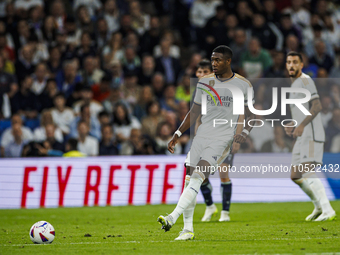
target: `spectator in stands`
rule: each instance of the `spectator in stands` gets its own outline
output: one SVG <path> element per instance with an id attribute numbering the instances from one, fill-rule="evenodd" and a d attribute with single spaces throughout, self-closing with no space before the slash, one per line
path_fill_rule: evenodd
<path id="1" fill-rule="evenodd" d="M 61 142 L 56 139 L 56 135 L 58 132 L 58 128 L 53 124 L 49 124 L 45 125 L 45 131 L 46 135 L 45 142 L 46 140 L 49 144 L 51 148 L 51 149 L 63 152 L 64 150 L 64 146 Z"/>
<path id="2" fill-rule="evenodd" d="M 140 86 L 151 85 L 152 77 L 154 75 L 155 69 L 155 63 L 154 58 L 150 55 L 144 55 L 142 59 L 142 64 L 141 69 L 138 75 L 138 84 L 142 85 Z"/>
<path id="3" fill-rule="evenodd" d="M 252 18 L 253 12 L 248 3 L 246 0 L 240 0 L 242 1 L 237 1 L 236 14 L 239 22 L 239 26 L 244 29 L 248 29 L 252 23 Z"/>
<path id="4" fill-rule="evenodd" d="M 246 33 L 244 29 L 239 28 L 237 29 L 236 29 L 234 33 L 234 37 L 230 45 L 230 46 L 233 51 L 233 59 L 231 63 L 232 67 L 232 70 L 236 71 L 234 72 L 239 72 L 241 55 L 247 50 L 247 41 L 246 43 L 247 38 Z"/>
<path id="5" fill-rule="evenodd" d="M 152 143 L 147 138 L 143 137 L 140 129 L 133 128 L 131 131 L 130 138 L 123 143 L 122 146 L 120 153 L 122 155 L 148 155 L 153 154 L 153 152 Z"/>
<path id="6" fill-rule="evenodd" d="M 54 106 L 53 101 L 54 97 L 59 93 L 55 79 L 48 79 L 44 91 L 38 96 L 39 106 L 40 104 L 39 111 L 41 111 L 42 109 L 46 109 L 51 108 Z"/>
<path id="7" fill-rule="evenodd" d="M 136 53 L 136 50 L 131 46 L 127 46 L 125 50 L 125 54 L 122 60 L 123 70 L 125 72 L 131 72 L 138 73 L 140 70 L 141 62 L 139 57 Z"/>
<path id="8" fill-rule="evenodd" d="M 41 63 L 37 65 L 35 69 L 35 72 L 32 77 L 33 77 L 33 83 L 31 89 L 34 94 L 38 96 L 43 92 L 46 86 L 48 78 L 48 71 L 46 65 L 43 63 Z"/>
<path id="9" fill-rule="evenodd" d="M 56 46 L 51 48 L 49 53 L 50 55 L 49 61 L 47 62 L 47 66 L 50 72 L 51 76 L 51 78 L 55 78 L 57 74 L 61 71 L 62 71 L 61 55 L 59 47 Z"/>
<path id="10" fill-rule="evenodd" d="M 176 90 L 176 94 L 175 98 L 179 101 L 181 101 L 190 102 L 192 95 L 193 90 L 190 85 L 190 75 L 186 74 L 184 74 L 180 83 Z"/>
<path id="11" fill-rule="evenodd" d="M 168 56 L 177 59 L 181 58 L 180 57 L 180 49 L 177 45 L 173 44 L 175 43 L 174 33 L 170 30 L 166 30 L 163 34 L 160 41 L 160 44 L 156 45 L 154 48 L 153 54 L 155 58 L 157 58 L 163 56 L 162 42 L 165 41 L 169 46 L 168 52 L 167 54 Z"/>
<path id="12" fill-rule="evenodd" d="M 44 41 L 44 43 L 46 43 L 48 47 L 53 47 L 54 45 L 55 44 L 57 31 L 55 22 L 53 17 L 51 16 L 46 16 L 43 22 L 43 24 L 40 30 L 40 39 Z"/>
<path id="13" fill-rule="evenodd" d="M 290 35 L 295 35 L 298 39 L 300 42 L 302 38 L 300 30 L 295 27 L 292 22 L 290 14 L 286 13 L 281 16 L 281 19 L 279 28 L 284 38 L 286 38 Z M 285 45 L 285 42 L 284 43 Z"/>
<path id="14" fill-rule="evenodd" d="M 191 56 L 189 64 L 185 70 L 184 72 L 192 77 L 196 77 L 195 75 L 197 68 L 197 67 L 199 63 L 202 59 L 202 55 L 198 53 L 195 53 Z"/>
<path id="15" fill-rule="evenodd" d="M 329 96 L 322 96 L 321 99 L 321 103 L 322 109 L 320 113 L 321 118 L 322 122 L 323 125 L 325 129 L 329 126 L 328 125 L 329 122 L 332 118 L 332 107 L 333 109 L 332 98 Z"/>
<path id="16" fill-rule="evenodd" d="M 323 28 L 320 24 L 316 24 L 312 26 L 312 32 L 309 33 L 311 34 L 304 33 L 304 40 L 305 46 L 304 50 L 307 55 L 309 58 L 314 57 L 312 56 L 316 54 L 316 43 L 321 40 L 325 43 L 326 49 L 326 53 L 333 59 L 335 55 L 334 50 L 331 43 L 327 41 L 327 37 L 323 37 L 322 34 Z"/>
<path id="17" fill-rule="evenodd" d="M 58 73 L 56 79 L 59 91 L 64 93 L 66 98 L 68 98 L 73 92 L 77 83 L 81 81 L 81 77 L 77 74 L 77 66 L 75 62 L 73 61 L 65 61 L 63 65 L 63 71 Z"/>
<path id="18" fill-rule="evenodd" d="M 290 14 L 292 19 L 292 23 L 297 26 L 301 29 L 303 29 L 309 26 L 311 17 L 311 14 L 303 7 L 304 3 L 304 1 L 302 0 L 295 0 L 291 2 L 292 6 L 288 8 L 287 8 L 282 12 L 287 13 L 289 13 Z"/>
<path id="19" fill-rule="evenodd" d="M 156 59 L 156 67 L 155 71 L 158 72 L 162 73 L 164 75 L 165 81 L 168 84 L 177 84 L 178 79 L 181 71 L 181 67 L 180 63 L 177 59 L 170 56 L 170 44 L 169 40 L 162 40 L 161 44 L 161 48 L 162 56 L 157 58 Z"/>
<path id="20" fill-rule="evenodd" d="M 340 134 L 340 108 L 334 108 L 332 112 L 332 119 L 328 122 L 328 126 L 325 131 L 326 136 L 325 151 L 330 151 L 333 141 L 333 138 L 339 134 Z"/>
<path id="21" fill-rule="evenodd" d="M 340 53 L 337 57 L 337 65 L 334 65 L 330 72 L 329 77 L 332 78 L 336 78 L 340 77 Z"/>
<path id="22" fill-rule="evenodd" d="M 83 64 L 87 56 L 96 56 L 96 50 L 92 43 L 91 34 L 88 32 L 83 32 L 81 36 L 81 45 L 76 48 L 75 55 L 79 60 L 80 66 L 82 68 L 84 67 Z"/>
<path id="23" fill-rule="evenodd" d="M 218 5 L 216 8 L 216 15 L 211 18 L 208 20 L 204 29 L 204 32 L 206 36 L 205 41 L 205 49 L 207 54 L 209 54 L 217 46 L 222 44 L 227 45 L 230 43 L 230 39 L 228 36 L 228 29 L 226 25 L 226 11 L 223 5 Z"/>
<path id="24" fill-rule="evenodd" d="M 94 16 L 95 16 L 96 13 L 99 13 L 102 7 L 102 4 L 100 0 L 74 0 L 73 3 L 73 9 L 76 10 L 81 6 L 84 5 L 87 9 L 91 17 Z"/>
<path id="25" fill-rule="evenodd" d="M 248 78 L 257 78 L 262 77 L 264 72 L 272 65 L 272 60 L 269 53 L 264 49 L 261 48 L 261 46 L 260 41 L 256 38 L 252 38 L 249 42 L 249 49 L 241 55 L 241 61 L 240 61 L 242 73 Z"/>
<path id="26" fill-rule="evenodd" d="M 23 47 L 28 44 L 29 40 L 30 35 L 31 37 L 32 31 L 29 27 L 27 21 L 23 19 L 22 19 L 17 22 L 16 31 L 18 33 L 14 33 L 14 41 L 16 52 L 17 54 L 20 48 L 21 49 L 23 50 Z M 18 53 L 17 56 L 20 56 Z"/>
<path id="27" fill-rule="evenodd" d="M 47 125 L 52 125 L 54 126 L 53 118 L 50 110 L 45 109 L 42 113 L 41 116 L 41 120 L 40 122 L 41 126 L 35 129 L 33 134 L 34 140 L 34 141 L 39 142 L 46 140 L 47 136 Z M 63 135 L 61 129 L 57 128 L 56 127 L 53 131 L 55 139 L 60 143 L 64 142 L 63 141 Z"/>
<path id="28" fill-rule="evenodd" d="M 141 38 L 141 51 L 146 54 L 153 54 L 154 48 L 159 44 L 161 36 L 161 31 L 159 18 L 157 16 L 153 16 L 150 20 L 150 28 L 145 32 Z"/>
<path id="29" fill-rule="evenodd" d="M 103 18 L 99 18 L 97 21 L 96 38 L 96 43 L 99 50 L 101 53 L 101 51 L 105 45 L 109 42 L 111 38 L 111 34 L 108 27 L 107 21 Z"/>
<path id="30" fill-rule="evenodd" d="M 103 16 L 107 23 L 108 24 L 109 32 L 112 33 L 116 32 L 120 27 L 119 16 L 120 14 L 116 4 L 116 0 L 106 0 L 104 6 L 103 12 Z"/>
<path id="31" fill-rule="evenodd" d="M 28 142 L 23 136 L 22 128 L 20 124 L 21 123 L 17 123 L 13 125 L 12 126 L 12 130 L 11 134 L 13 139 L 3 146 L 2 147 L 2 148 L 4 152 L 4 157 L 21 157 L 21 155 L 24 145 Z"/>
<path id="32" fill-rule="evenodd" d="M 130 105 L 126 102 L 122 96 L 121 92 L 119 88 L 111 88 L 110 91 L 109 97 L 103 102 L 103 104 L 105 111 L 109 112 L 110 114 L 113 113 L 114 109 L 118 102 L 124 104 L 127 109 L 129 109 Z"/>
<path id="33" fill-rule="evenodd" d="M 83 32 L 91 34 L 94 34 L 95 29 L 94 24 L 94 22 L 92 22 L 90 14 L 88 10 L 85 5 L 80 5 L 77 10 L 77 19 L 79 28 L 83 31 L 81 32 Z"/>
<path id="34" fill-rule="evenodd" d="M 160 101 L 161 110 L 172 111 L 176 112 L 178 109 L 178 104 L 180 100 L 179 101 L 176 97 L 176 90 L 175 86 L 171 85 L 168 85 L 165 89 L 163 98 Z M 190 80 L 189 81 L 190 83 Z"/>
<path id="35" fill-rule="evenodd" d="M 122 34 L 118 32 L 116 32 L 112 34 L 110 39 L 107 45 L 105 46 L 104 46 L 102 54 L 103 55 L 104 63 L 105 65 L 109 65 L 112 61 L 117 60 L 121 61 L 124 57 L 123 43 L 122 38 L 123 40 Z"/>
<path id="36" fill-rule="evenodd" d="M 263 48 L 267 49 L 268 50 L 272 50 L 281 51 L 283 47 L 283 35 L 275 24 L 270 22 L 266 23 L 263 15 L 259 13 L 255 13 L 253 16 L 253 24 L 250 30 L 251 36 L 254 37 L 258 38 Z"/>
<path id="37" fill-rule="evenodd" d="M 165 85 L 164 76 L 160 73 L 155 73 L 152 79 L 152 89 L 157 99 L 160 100 L 163 96 L 164 91 L 165 87 Z"/>
<path id="38" fill-rule="evenodd" d="M 147 116 L 142 119 L 142 133 L 147 135 L 151 138 L 154 139 L 156 135 L 157 127 L 158 123 L 159 123 L 165 119 L 162 115 L 160 105 L 157 101 L 151 101 L 147 106 Z"/>
<path id="39" fill-rule="evenodd" d="M 106 124 L 108 125 L 103 125 L 101 129 L 102 133 L 102 139 L 99 146 L 99 155 L 103 156 L 106 155 L 118 155 L 119 153 L 118 149 L 115 144 L 114 142 L 114 138 L 113 133 L 114 135 L 113 129 L 110 125 Z"/>
<path id="40" fill-rule="evenodd" d="M 176 155 L 181 154 L 182 150 L 182 147 L 178 143 L 174 148 L 174 153 L 172 154 L 168 151 L 168 144 L 172 137 L 171 129 L 170 125 L 166 122 L 160 122 L 157 127 L 157 130 L 155 140 L 155 152 L 156 154 Z"/>
<path id="41" fill-rule="evenodd" d="M 99 121 L 96 117 L 91 115 L 90 110 L 90 106 L 89 104 L 85 104 L 81 106 L 80 111 L 80 116 L 78 116 L 71 122 L 70 127 L 70 137 L 74 138 L 78 137 L 78 123 L 81 121 L 86 123 L 89 128 L 89 134 L 99 140 L 101 138 L 100 125 Z"/>
<path id="42" fill-rule="evenodd" d="M 263 3 L 263 13 L 266 20 L 266 22 L 271 22 L 277 26 L 279 26 L 280 22 L 281 13 L 277 10 L 275 1 L 273 0 L 264 0 Z"/>
<path id="43" fill-rule="evenodd" d="M 58 93 L 54 98 L 54 105 L 55 107 L 51 109 L 51 113 L 53 118 L 53 121 L 57 127 L 61 129 L 63 135 L 68 135 L 70 132 L 70 125 L 74 119 L 74 113 L 72 109 L 68 107 L 65 106 L 66 101 L 65 97 L 63 93 Z"/>
<path id="44" fill-rule="evenodd" d="M 130 9 L 131 21 L 131 26 L 140 34 L 138 35 L 142 35 L 149 29 L 150 25 L 150 16 L 147 14 L 142 12 L 141 7 L 139 1 L 133 0 L 134 1 L 130 1 L 129 5 Z"/>
<path id="45" fill-rule="evenodd" d="M 83 83 L 89 86 L 93 86 L 95 84 L 99 84 L 101 80 L 105 73 L 101 70 L 95 66 L 95 58 L 92 56 L 88 56 L 84 59 L 84 63 L 83 65 L 84 69 L 82 73 L 82 79 Z"/>
<path id="46" fill-rule="evenodd" d="M 287 139 L 285 139 L 285 134 L 283 129 L 282 126 L 278 125 L 277 124 L 274 128 L 274 139 L 272 140 L 270 140 L 264 143 L 261 149 L 261 152 L 267 152 L 282 153 L 286 153 L 291 151 L 291 145 Z"/>
<path id="47" fill-rule="evenodd" d="M 79 151 L 78 150 L 78 140 L 73 138 L 71 138 L 66 142 L 65 149 L 66 153 L 63 154 L 63 157 L 83 157 L 87 156 Z"/>
<path id="48" fill-rule="evenodd" d="M 120 23 L 120 29 L 118 31 L 122 34 L 123 38 L 126 38 L 127 35 L 132 32 L 133 33 L 137 33 L 133 27 L 132 28 L 132 23 L 131 16 L 129 14 L 125 14 L 121 16 Z"/>
<path id="49" fill-rule="evenodd" d="M 127 108 L 125 104 L 121 103 L 117 103 L 114 108 L 113 113 L 113 127 L 115 131 L 116 137 L 118 143 L 121 143 L 129 139 L 131 130 L 134 128 L 139 129 L 141 128 L 141 125 L 137 118 L 132 115 L 130 115 Z"/>
<path id="50" fill-rule="evenodd" d="M 141 92 L 142 87 L 141 86 L 137 84 L 138 78 L 136 73 L 132 72 L 126 72 L 124 76 L 124 84 L 122 87 L 122 95 L 125 100 L 132 106 L 133 106 L 137 103 L 139 96 Z"/>
<path id="51" fill-rule="evenodd" d="M 23 141 L 27 141 L 28 142 L 32 140 L 33 140 L 33 135 L 30 129 L 26 127 L 22 126 L 23 122 L 19 114 L 14 114 L 11 119 L 11 128 L 6 129 L 3 133 L 2 135 L 1 142 L 1 154 L 3 157 L 4 153 L 4 148 L 6 148 L 9 144 L 14 142 L 15 140 L 13 133 L 13 128 L 12 128 L 14 126 L 19 125 L 21 128 L 21 136 Z"/>
<path id="52" fill-rule="evenodd" d="M 285 67 L 285 56 L 283 52 L 274 52 L 273 55 L 273 64 L 264 74 L 265 77 L 268 78 L 283 78 L 287 77 L 285 75 L 286 68 Z"/>
<path id="53" fill-rule="evenodd" d="M 295 35 L 291 34 L 286 37 L 285 45 L 286 45 L 285 51 L 286 55 L 287 53 L 292 51 L 299 52 L 300 50 L 300 43 L 298 39 Z"/>
<path id="54" fill-rule="evenodd" d="M 20 90 L 12 97 L 11 102 L 11 108 L 13 113 L 16 113 L 24 116 L 28 119 L 32 119 L 37 118 L 39 109 L 39 103 L 38 98 L 31 90 L 33 82 L 33 81 L 32 77 L 28 76 L 22 81 Z"/>
<path id="55" fill-rule="evenodd" d="M 15 76 L 10 74 L 4 70 L 4 58 L 0 56 L 0 119 L 4 118 L 9 118 L 11 114 L 11 111 L 9 103 L 14 101 L 13 100 L 13 99 L 17 93 L 18 89 L 17 81 Z M 7 111 L 5 111 L 5 108 L 7 108 Z"/>
<path id="56" fill-rule="evenodd" d="M 138 101 L 136 105 L 134 106 L 133 111 L 133 115 L 137 117 L 140 122 L 144 116 L 145 117 L 147 114 L 147 105 L 151 102 L 155 100 L 155 96 L 154 95 L 151 87 L 149 86 L 144 86 L 142 89 L 140 94 L 139 95 Z"/>
<path id="57" fill-rule="evenodd" d="M 102 111 L 104 109 L 102 105 L 97 101 L 93 99 L 93 93 L 91 89 L 91 87 L 85 85 L 81 88 L 80 93 L 80 100 L 79 100 L 73 105 L 73 109 L 76 114 L 79 114 L 81 106 L 87 104 L 90 106 L 90 112 L 91 116 L 96 117 L 97 117 L 98 113 Z"/>
<path id="58" fill-rule="evenodd" d="M 98 119 L 101 126 L 101 127 L 105 125 L 109 125 L 111 122 L 112 121 L 111 118 L 110 114 L 104 110 L 105 111 L 100 112 L 98 115 Z"/>
<path id="59" fill-rule="evenodd" d="M 82 121 L 79 121 L 77 125 L 78 133 L 78 150 L 82 153 L 86 154 L 88 156 L 97 156 L 99 152 L 99 144 L 97 139 L 96 138 L 89 135 L 89 126 L 85 121 L 81 120 Z"/>
<path id="60" fill-rule="evenodd" d="M 331 69 L 333 66 L 333 59 L 328 55 L 326 51 L 326 47 L 325 43 L 321 40 L 319 40 L 315 42 L 315 47 L 316 53 L 311 57 L 309 61 L 312 64 L 314 64 L 318 65 L 319 68 L 324 68 L 329 73 Z"/>
<path id="61" fill-rule="evenodd" d="M 31 45 L 33 57 L 32 62 L 35 66 L 36 65 L 42 62 L 46 62 L 49 58 L 48 48 L 47 47 L 45 43 L 39 42 L 38 36 L 34 33 L 29 38 L 29 45 Z"/>
<path id="62" fill-rule="evenodd" d="M 306 54 L 305 53 L 301 53 L 303 59 L 303 63 L 304 65 L 302 71 L 303 72 L 307 74 L 312 78 L 316 78 L 317 76 L 318 71 L 319 67 L 315 64 L 311 63 L 309 63 L 309 60 Z"/>
<path id="63" fill-rule="evenodd" d="M 27 76 L 33 74 L 35 67 L 33 63 L 33 50 L 31 45 L 27 44 L 25 44 L 22 48 L 19 53 L 19 56 L 15 66 L 17 77 L 19 82 L 20 82 Z"/>
<path id="64" fill-rule="evenodd" d="M 109 74 L 105 74 L 101 79 L 99 83 L 100 84 L 94 84 L 91 89 L 92 89 L 93 95 L 93 99 L 102 103 L 110 96 L 110 88 L 112 80 L 112 76 Z"/>

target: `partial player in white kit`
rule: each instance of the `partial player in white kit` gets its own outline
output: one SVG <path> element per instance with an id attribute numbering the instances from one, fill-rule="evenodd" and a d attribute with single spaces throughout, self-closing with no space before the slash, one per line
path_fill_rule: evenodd
<path id="1" fill-rule="evenodd" d="M 310 101 L 302 105 L 313 115 L 305 115 L 296 105 L 292 104 L 291 109 L 292 118 L 297 122 L 296 128 L 292 127 L 285 127 L 286 134 L 297 138 L 292 153 L 292 161 L 291 178 L 311 199 L 315 207 L 312 213 L 306 217 L 306 221 L 319 221 L 332 220 L 336 218 L 336 214 L 331 205 L 326 195 L 324 187 L 322 183 L 315 173 L 314 169 L 316 165 L 321 165 L 323 156 L 325 138 L 325 134 L 320 115 L 319 113 L 322 109 L 317 90 L 313 80 L 306 74 L 302 72 L 303 64 L 301 54 L 294 52 L 288 52 L 286 60 L 286 66 L 292 81 L 291 88 L 303 88 L 309 90 L 311 97 Z M 290 93 L 290 99 L 296 99 L 305 97 L 302 93 Z M 291 122 L 289 126 L 294 125 Z"/>
<path id="2" fill-rule="evenodd" d="M 174 211 L 167 216 L 159 216 L 157 220 L 165 231 L 169 231 L 183 212 L 184 220 L 185 227 L 176 240 L 188 240 L 194 238 L 194 233 L 192 225 L 192 218 L 199 189 L 204 180 L 209 177 L 212 169 L 216 170 L 218 165 L 222 163 L 229 153 L 233 142 L 240 143 L 245 142 L 247 136 L 252 128 L 248 124 L 248 120 L 254 118 L 248 107 L 248 89 L 250 87 L 253 95 L 251 83 L 241 76 L 232 72 L 230 65 L 232 57 L 232 52 L 230 48 L 226 46 L 219 46 L 213 50 L 211 60 L 214 74 L 205 76 L 199 80 L 193 105 L 168 145 L 168 150 L 173 153 L 173 148 L 177 143 L 180 136 L 184 132 L 194 123 L 201 112 L 202 95 L 207 96 L 207 110 L 206 114 L 202 115 L 202 123 L 199 127 L 190 149 L 190 156 L 187 157 L 186 162 L 187 172 L 192 173 L 189 183 L 187 183 L 185 188 Z M 233 101 L 240 100 L 234 97 L 229 88 L 231 84 L 241 90 L 244 97 L 244 102 L 245 117 L 244 128 L 241 134 L 235 135 L 235 132 L 239 115 L 233 115 Z M 214 126 L 214 120 L 228 120 L 228 123 L 220 124 Z M 216 85 L 222 85 L 222 88 L 216 88 Z M 250 104 L 254 103 L 252 98 Z"/>

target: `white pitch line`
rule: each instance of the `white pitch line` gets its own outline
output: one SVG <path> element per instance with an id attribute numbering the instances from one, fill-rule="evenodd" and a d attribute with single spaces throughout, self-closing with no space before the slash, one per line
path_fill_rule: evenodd
<path id="1" fill-rule="evenodd" d="M 296 237 L 288 238 L 278 238 L 258 239 L 234 240 L 233 239 L 227 240 L 229 239 L 221 240 L 215 240 L 207 239 L 197 240 L 192 240 L 192 242 L 204 242 L 225 241 L 265 241 L 276 240 L 280 240 L 284 241 L 284 240 L 288 241 L 293 239 L 296 240 L 300 240 L 321 239 L 336 239 L 340 238 L 340 236 L 327 236 L 329 237 L 315 236 L 317 237 L 299 238 L 294 238 Z M 50 245 L 74 245 L 93 244 L 118 244 L 137 243 L 141 243 L 148 242 L 152 243 L 173 242 L 177 242 L 174 240 L 167 241 L 163 240 L 152 240 L 148 241 L 123 241 L 103 242 L 87 242 L 67 243 L 54 243 Z M 0 244 L 0 248 L 2 246 L 36 246 L 40 244 Z M 45 244 L 43 245 L 47 245 L 49 244 Z"/>

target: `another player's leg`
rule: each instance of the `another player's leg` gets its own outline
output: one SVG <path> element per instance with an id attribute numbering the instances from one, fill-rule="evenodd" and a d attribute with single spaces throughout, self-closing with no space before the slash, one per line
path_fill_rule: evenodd
<path id="1" fill-rule="evenodd" d="M 299 185 L 302 190 L 310 197 L 314 205 L 314 209 L 312 213 L 306 217 L 306 221 L 318 221 L 333 220 L 336 216 L 335 212 L 331 206 L 327 197 L 325 191 L 324 187 L 320 179 L 316 176 L 315 172 L 310 172 L 311 169 L 314 168 L 315 163 L 304 163 L 297 166 L 292 166 L 291 177 L 294 182 Z"/>
<path id="2" fill-rule="evenodd" d="M 202 184 L 200 189 L 204 198 L 205 203 L 206 205 L 206 209 L 204 215 L 201 220 L 201 221 L 205 222 L 209 222 L 213 216 L 216 216 L 218 212 L 218 210 L 214 203 L 213 202 L 212 195 L 212 191 L 213 189 L 211 184 L 208 178 L 207 178 Z"/>
<path id="3" fill-rule="evenodd" d="M 179 217 L 188 207 L 196 198 L 199 189 L 205 178 L 209 177 L 209 171 L 205 171 L 211 166 L 208 162 L 204 160 L 200 160 L 197 165 L 197 167 L 191 176 L 189 184 L 187 188 L 183 192 L 175 209 L 172 213 L 167 216 L 159 216 L 157 220 L 162 226 L 165 231 L 169 231 L 170 229 L 175 223 Z"/>
<path id="4" fill-rule="evenodd" d="M 184 225 L 183 229 L 175 240 L 191 240 L 195 238 L 194 234 L 193 225 L 193 219 L 194 211 L 196 204 L 196 200 L 195 198 L 184 211 L 183 214 L 183 219 Z M 192 167 L 186 166 L 186 175 L 184 189 L 183 191 L 187 188 L 190 182 L 190 177 L 194 170 L 194 168 Z"/>
<path id="5" fill-rule="evenodd" d="M 221 215 L 219 221 L 221 222 L 226 221 L 230 221 L 230 217 L 229 212 L 230 208 L 230 204 L 232 189 L 232 185 L 231 181 L 229 177 L 228 170 L 231 166 L 227 163 L 222 163 L 221 166 L 220 171 L 221 187 L 220 192 L 221 190 L 222 202 L 222 208 Z"/>

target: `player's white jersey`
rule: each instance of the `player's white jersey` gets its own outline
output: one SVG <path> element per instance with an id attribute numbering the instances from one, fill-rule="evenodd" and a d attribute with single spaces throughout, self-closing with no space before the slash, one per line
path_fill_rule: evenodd
<path id="1" fill-rule="evenodd" d="M 202 100 L 202 95 L 207 96 L 207 111 L 205 115 L 202 115 L 202 123 L 199 127 L 196 134 L 197 137 L 202 137 L 216 140 L 221 139 L 228 139 L 227 137 L 233 136 L 235 132 L 239 115 L 233 115 L 233 95 L 227 87 L 231 85 L 235 86 L 241 89 L 244 97 L 244 105 L 248 107 L 248 88 L 252 86 L 250 82 L 243 77 L 235 73 L 230 79 L 222 81 L 212 74 L 202 77 L 197 84 L 196 94 L 193 102 L 201 106 Z M 214 126 L 214 119 L 227 120 L 228 124 L 219 124 Z M 216 85 L 222 85 L 224 88 L 216 88 Z M 254 98 L 250 103 L 254 104 Z M 221 105 L 219 98 L 221 98 L 222 106 Z M 233 124 L 231 127 L 231 120 Z"/>
<path id="2" fill-rule="evenodd" d="M 310 136 L 315 142 L 325 142 L 325 134 L 322 122 L 320 112 L 304 129 L 302 137 Z M 301 88 L 308 89 L 311 94 L 311 100 L 319 98 L 319 96 L 314 82 L 310 76 L 302 72 L 301 76 L 294 81 L 291 86 L 293 88 Z M 292 118 L 297 121 L 298 125 L 307 117 L 302 111 L 293 104 L 290 105 Z M 304 98 L 304 94 L 300 93 L 290 93 L 290 99 L 295 99 Z M 302 104 L 308 111 L 311 106 L 309 102 Z"/>

